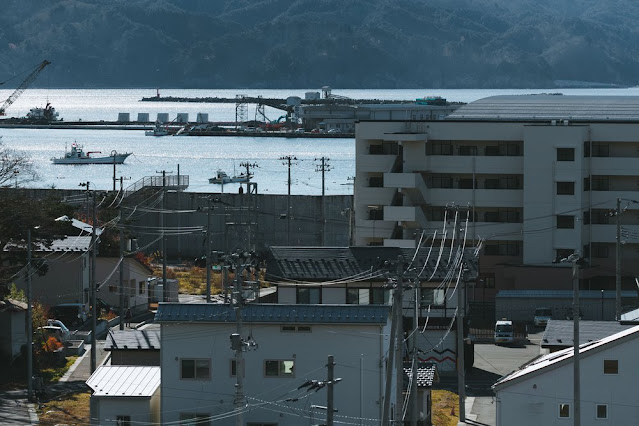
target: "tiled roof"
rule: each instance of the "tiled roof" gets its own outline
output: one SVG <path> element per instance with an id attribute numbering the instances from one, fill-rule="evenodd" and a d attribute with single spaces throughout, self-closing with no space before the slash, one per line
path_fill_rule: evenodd
<path id="1" fill-rule="evenodd" d="M 105 351 L 118 350 L 160 350 L 160 330 L 156 327 L 155 329 L 133 330 L 120 330 L 110 331 L 107 336 L 104 347 Z"/>
<path id="2" fill-rule="evenodd" d="M 361 324 L 385 324 L 389 317 L 389 307 L 385 305 L 294 305 L 272 304 L 250 304 L 242 307 L 242 318 L 243 322 L 260 323 L 306 323 L 313 324 L 336 323 Z M 194 304 L 160 303 L 155 318 L 155 322 L 193 322 L 216 323 L 236 323 L 236 312 L 231 306 L 222 304 Z"/>
<path id="3" fill-rule="evenodd" d="M 435 363 L 429 363 L 419 362 L 417 365 L 417 388 L 432 388 L 434 382 L 438 382 L 437 368 Z M 412 364 L 409 362 L 404 362 L 403 366 L 404 378 L 404 388 L 410 383 L 410 378 L 412 374 Z"/>
<path id="4" fill-rule="evenodd" d="M 98 367 L 87 381 L 87 385 L 94 391 L 93 396 L 128 397 L 151 397 L 160 385 L 161 371 L 160 366 L 121 366 L 102 366 Z"/>
<path id="5" fill-rule="evenodd" d="M 387 260 L 395 263 L 400 255 L 403 259 L 405 264 L 405 271 L 409 264 L 411 269 L 405 272 L 405 278 L 414 278 L 421 272 L 420 278 L 428 279 L 433 275 L 432 281 L 442 281 L 446 276 L 449 269 L 446 265 L 449 257 L 445 254 L 437 265 L 437 255 L 428 256 L 431 247 L 421 248 L 413 261 L 416 249 L 406 249 L 394 247 L 271 247 L 267 257 L 266 280 L 273 282 L 290 280 L 303 281 L 332 280 L 346 280 L 354 277 L 382 281 L 386 279 L 384 274 L 388 269 L 383 262 Z M 465 257 L 471 278 L 477 275 L 477 260 L 474 254 L 474 249 L 466 249 Z M 395 272 L 394 266 L 391 271 Z"/>
<path id="6" fill-rule="evenodd" d="M 586 121 L 639 121 L 639 96 L 582 96 L 554 94 L 535 94 L 533 95 L 503 95 L 489 97 L 477 100 L 461 107 L 447 116 L 445 120 L 496 120 L 519 121 L 549 121 L 553 120 Z"/>
<path id="7" fill-rule="evenodd" d="M 618 322 L 612 321 L 585 321 L 579 320 L 579 340 L 580 344 L 596 341 L 632 327 L 632 325 L 623 325 Z M 541 341 L 541 347 L 547 348 L 550 347 L 564 347 L 573 346 L 574 343 L 573 338 L 573 321 L 569 320 L 550 320 L 547 325 Z"/>
<path id="8" fill-rule="evenodd" d="M 504 387 L 519 379 L 524 377 L 542 373 L 544 369 L 556 365 L 572 362 L 572 358 L 574 354 L 574 349 L 570 347 L 565 349 L 542 356 L 535 359 L 509 374 L 499 379 L 493 386 L 494 389 Z M 587 357 L 596 349 L 603 349 L 607 345 L 612 345 L 621 341 L 625 341 L 639 337 L 639 326 L 635 326 L 593 342 L 580 344 L 579 351 L 580 358 Z"/>

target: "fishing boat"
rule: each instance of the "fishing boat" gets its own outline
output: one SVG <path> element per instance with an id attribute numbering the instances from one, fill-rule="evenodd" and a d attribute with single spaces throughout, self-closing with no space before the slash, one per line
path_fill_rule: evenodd
<path id="1" fill-rule="evenodd" d="M 118 154 L 114 149 L 108 156 L 92 156 L 92 154 L 100 154 L 100 151 L 94 151 L 84 152 L 82 147 L 73 142 L 70 152 L 65 150 L 65 154 L 63 157 L 51 158 L 51 161 L 55 164 L 122 164 L 131 153 Z"/>
<path id="2" fill-rule="evenodd" d="M 154 129 L 145 131 L 145 135 L 148 136 L 164 136 L 169 135 L 168 129 L 167 126 L 163 126 L 163 122 L 157 121 L 155 123 Z"/>
<path id="3" fill-rule="evenodd" d="M 230 176 L 225 172 L 221 170 L 217 170 L 216 175 L 209 179 L 209 183 L 214 184 L 242 183 L 250 182 L 249 181 L 252 175 L 247 175 L 243 173 L 238 175 Z"/>

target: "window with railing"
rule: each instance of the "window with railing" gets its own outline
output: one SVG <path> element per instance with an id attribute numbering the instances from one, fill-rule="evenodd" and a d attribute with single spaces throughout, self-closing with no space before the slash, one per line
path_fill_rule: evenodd
<path id="1" fill-rule="evenodd" d="M 453 180 L 451 176 L 445 175 L 433 175 L 429 176 L 427 184 L 429 188 L 453 188 Z"/>
<path id="2" fill-rule="evenodd" d="M 368 220 L 384 220 L 383 209 L 384 208 L 380 206 L 377 206 L 373 207 L 369 207 L 368 212 Z"/>
<path id="3" fill-rule="evenodd" d="M 591 179 L 591 184 L 590 189 L 593 191 L 609 191 L 610 186 L 609 177 L 607 176 L 592 176 Z"/>
<path id="4" fill-rule="evenodd" d="M 521 246 L 521 242 L 517 241 L 494 241 L 490 242 L 487 242 L 484 250 L 484 254 L 491 256 L 518 256 L 522 253 Z"/>
<path id="5" fill-rule="evenodd" d="M 426 143 L 426 155 L 453 155 L 453 147 L 451 141 L 433 140 Z"/>

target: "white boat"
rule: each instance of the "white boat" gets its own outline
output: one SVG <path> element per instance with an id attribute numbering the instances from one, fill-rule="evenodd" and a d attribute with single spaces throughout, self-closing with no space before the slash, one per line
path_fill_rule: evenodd
<path id="1" fill-rule="evenodd" d="M 156 120 L 154 129 L 145 131 L 145 135 L 148 136 L 164 136 L 169 135 L 168 129 L 167 126 L 163 126 L 163 122 L 157 121 Z"/>
<path id="2" fill-rule="evenodd" d="M 114 149 L 109 156 L 93 156 L 90 154 L 98 154 L 101 152 L 97 151 L 89 152 L 85 153 L 82 147 L 73 142 L 70 151 L 66 151 L 64 157 L 51 158 L 51 161 L 55 164 L 122 164 L 131 153 L 118 154 Z"/>
<path id="3" fill-rule="evenodd" d="M 228 176 L 227 173 L 221 170 L 217 170 L 216 175 L 209 179 L 209 183 L 214 184 L 242 183 L 249 182 L 251 175 L 241 174 L 240 175 Z"/>

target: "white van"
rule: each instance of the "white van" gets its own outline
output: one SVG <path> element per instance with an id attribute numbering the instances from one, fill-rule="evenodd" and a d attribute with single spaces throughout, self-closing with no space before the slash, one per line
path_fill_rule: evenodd
<path id="1" fill-rule="evenodd" d="M 514 339 L 514 333 L 512 321 L 502 318 L 504 319 L 496 321 L 495 330 L 495 344 L 506 344 L 513 343 Z"/>

